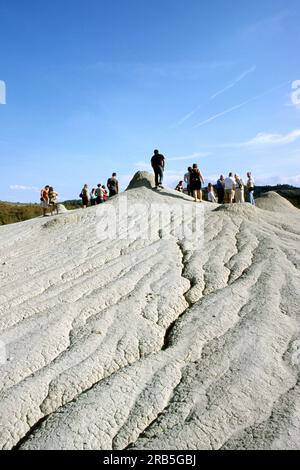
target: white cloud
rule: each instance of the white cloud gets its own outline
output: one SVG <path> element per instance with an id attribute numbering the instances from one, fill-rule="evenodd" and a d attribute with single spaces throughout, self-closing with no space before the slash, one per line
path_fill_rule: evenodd
<path id="1" fill-rule="evenodd" d="M 247 141 L 243 142 L 234 142 L 223 144 L 210 145 L 209 148 L 215 149 L 219 148 L 224 149 L 231 149 L 240 148 L 255 147 L 288 145 L 293 143 L 300 139 L 300 129 L 297 129 L 286 134 L 267 133 L 263 132 L 259 133 L 253 138 Z"/>
<path id="2" fill-rule="evenodd" d="M 194 163 L 196 159 L 208 157 L 212 154 L 208 152 L 196 152 L 192 154 L 191 155 L 175 157 L 168 158 L 167 161 L 186 161 L 190 160 L 192 164 L 193 163 Z"/>
<path id="3" fill-rule="evenodd" d="M 261 133 L 257 134 L 257 136 L 249 141 L 242 144 L 241 145 L 276 145 L 289 144 L 294 142 L 298 139 L 300 138 L 300 129 L 297 129 L 285 135 L 279 134 L 265 133 Z"/>
<path id="4" fill-rule="evenodd" d="M 128 186 L 134 175 L 132 174 L 118 174 L 118 179 L 120 186 L 121 190 L 125 190 Z"/>
<path id="5" fill-rule="evenodd" d="M 139 161 L 135 163 L 135 167 L 137 170 L 144 171 L 152 171 L 152 168 L 150 162 L 144 161 Z"/>
<path id="6" fill-rule="evenodd" d="M 183 181 L 184 179 L 184 174 L 187 172 L 183 171 L 166 171 L 164 177 L 164 183 L 168 186 L 172 188 L 175 188 L 179 181 Z"/>
<path id="7" fill-rule="evenodd" d="M 281 184 L 286 184 L 291 185 L 296 187 L 300 187 L 300 175 L 289 176 L 275 175 L 269 175 L 265 174 L 267 175 L 260 175 L 255 178 L 255 181 L 258 186 L 261 185 L 272 185 L 270 186 Z"/>
<path id="8" fill-rule="evenodd" d="M 32 191 L 37 192 L 40 190 L 37 187 L 21 185 L 10 185 L 10 190 L 15 191 Z"/>

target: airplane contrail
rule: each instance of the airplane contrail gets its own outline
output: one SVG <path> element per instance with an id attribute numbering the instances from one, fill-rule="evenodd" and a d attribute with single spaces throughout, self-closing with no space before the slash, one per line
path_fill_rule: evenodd
<path id="1" fill-rule="evenodd" d="M 237 77 L 228 85 L 224 88 L 213 95 L 211 96 L 210 101 L 214 100 L 216 97 L 222 94 L 226 91 L 232 88 L 245 78 L 247 76 L 251 73 L 255 71 L 257 67 L 254 65 L 249 69 L 244 72 Z M 201 108 L 201 104 L 194 109 L 190 112 L 184 116 L 175 124 L 171 127 L 178 127 L 185 123 L 188 120 Z"/>
<path id="2" fill-rule="evenodd" d="M 201 122 L 192 127 L 194 128 L 192 129 L 198 128 L 215 120 L 219 118 L 245 106 L 248 104 L 261 98 L 291 83 L 291 80 L 288 81 L 269 90 L 250 99 L 232 107 L 224 111 L 212 116 L 204 121 Z"/>
<path id="3" fill-rule="evenodd" d="M 251 73 L 255 71 L 257 67 L 255 65 L 251 67 L 251 68 L 244 72 L 235 79 L 228 85 L 221 90 L 215 93 L 210 99 L 213 100 L 218 96 L 222 94 L 226 91 L 232 88 L 241 81 L 247 76 Z"/>

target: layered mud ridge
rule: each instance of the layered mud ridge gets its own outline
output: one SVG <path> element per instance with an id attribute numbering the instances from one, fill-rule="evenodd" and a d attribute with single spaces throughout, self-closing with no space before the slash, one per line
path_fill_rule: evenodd
<path id="1" fill-rule="evenodd" d="M 127 192 L 98 207 L 61 214 L 48 219 L 41 218 L 0 228 L 0 339 L 4 357 L 0 366 L 0 449 L 300 449 L 300 212 L 274 192 L 260 199 L 255 207 L 248 205 L 221 206 L 205 203 L 197 205 L 188 197 L 167 189 L 159 191 L 151 190 L 152 179 L 146 174 L 137 174 Z M 167 222 L 168 215 L 160 212 L 161 206 L 170 212 L 171 229 Z M 144 214 L 151 214 L 148 226 Z M 197 232 L 191 237 L 192 227 L 197 227 Z"/>

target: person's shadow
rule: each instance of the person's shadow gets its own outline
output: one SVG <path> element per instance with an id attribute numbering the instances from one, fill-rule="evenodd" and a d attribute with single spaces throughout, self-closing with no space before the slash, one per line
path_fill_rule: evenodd
<path id="1" fill-rule="evenodd" d="M 186 194 L 177 192 L 178 193 L 177 195 L 174 189 L 174 194 L 171 189 L 169 191 L 163 190 L 157 190 L 154 188 L 151 189 L 157 194 L 170 197 L 187 201 L 192 202 L 193 202 L 194 199 Z"/>

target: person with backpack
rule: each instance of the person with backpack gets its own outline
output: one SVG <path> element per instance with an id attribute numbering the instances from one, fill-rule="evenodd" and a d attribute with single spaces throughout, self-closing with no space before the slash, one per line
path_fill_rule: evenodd
<path id="1" fill-rule="evenodd" d="M 49 190 L 49 203 L 51 215 L 52 217 L 53 215 L 54 208 L 56 210 L 57 216 L 59 212 L 58 209 L 58 204 L 57 200 L 58 194 L 54 191 L 53 187 L 50 187 Z"/>
<path id="2" fill-rule="evenodd" d="M 98 183 L 97 188 L 95 192 L 96 198 L 96 204 L 98 205 L 104 202 L 103 193 L 102 185 Z"/>
<path id="3" fill-rule="evenodd" d="M 109 178 L 107 182 L 107 186 L 109 191 L 109 197 L 111 197 L 115 196 L 119 194 L 119 183 L 117 179 L 117 174 L 115 173 L 113 173 L 111 178 Z"/>
<path id="4" fill-rule="evenodd" d="M 202 184 L 204 184 L 204 179 L 202 174 L 200 170 L 199 169 L 197 164 L 194 164 L 192 170 L 191 168 L 190 177 L 190 188 L 196 203 L 199 199 L 199 202 L 202 202 Z"/>
<path id="5" fill-rule="evenodd" d="M 165 166 L 165 157 L 159 153 L 159 150 L 154 150 L 154 154 L 151 160 L 151 165 L 153 169 L 155 176 L 155 189 L 159 189 L 157 188 L 163 189 L 163 185 L 162 187 L 163 182 Z"/>
<path id="6" fill-rule="evenodd" d="M 41 198 L 40 196 L 41 205 L 43 209 L 43 217 L 46 217 L 47 210 L 49 207 L 49 192 L 50 186 L 46 185 L 41 191 Z"/>
<path id="7" fill-rule="evenodd" d="M 89 189 L 87 184 L 85 184 L 83 188 L 79 197 L 82 199 L 82 203 L 83 209 L 86 209 L 88 207 L 89 201 Z"/>

